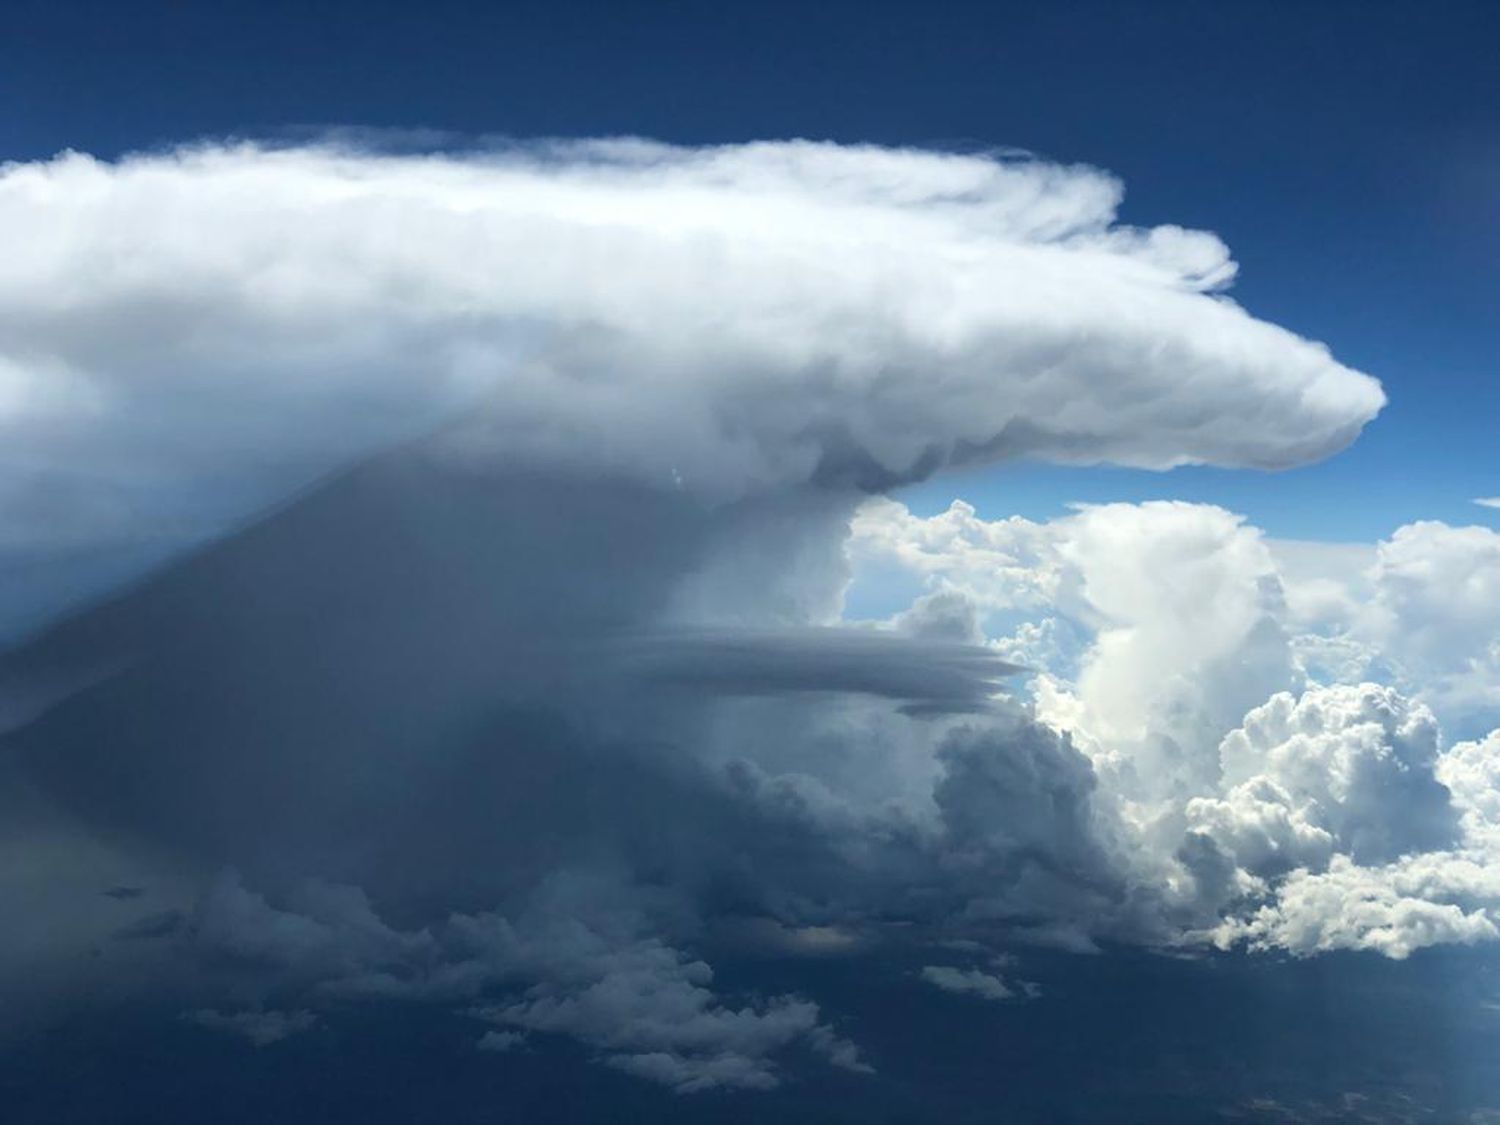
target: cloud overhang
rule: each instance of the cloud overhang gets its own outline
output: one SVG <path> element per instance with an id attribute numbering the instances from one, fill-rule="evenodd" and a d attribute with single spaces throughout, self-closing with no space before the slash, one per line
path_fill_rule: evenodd
<path id="1" fill-rule="evenodd" d="M 1334 361 L 1326 349 L 1249 315 L 1219 292 L 1235 273 L 1226 248 L 1210 233 L 1119 224 L 1120 183 L 1098 170 L 1027 159 L 793 141 L 685 149 L 633 139 L 512 144 L 467 153 L 385 154 L 331 142 L 279 147 L 207 143 L 104 162 L 76 152 L 0 170 L 0 431 L 6 451 L 6 540 L 89 541 L 216 525 L 345 460 L 445 423 L 459 423 L 476 452 L 503 460 L 621 475 L 718 499 L 817 480 L 878 488 L 961 462 L 1020 456 L 1162 468 L 1187 462 L 1275 468 L 1316 460 L 1348 444 L 1385 402 L 1377 382 Z"/>

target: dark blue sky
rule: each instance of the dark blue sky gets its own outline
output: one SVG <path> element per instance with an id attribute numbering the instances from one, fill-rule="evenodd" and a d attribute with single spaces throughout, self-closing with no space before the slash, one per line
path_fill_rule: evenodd
<path id="1" fill-rule="evenodd" d="M 1006 145 L 1109 168 L 1127 183 L 1126 219 L 1211 228 L 1227 240 L 1243 269 L 1233 294 L 1254 312 L 1331 346 L 1340 359 L 1382 378 L 1393 403 L 1350 453 L 1317 467 L 1275 477 L 1206 471 L 1153 474 L 1014 468 L 917 490 L 914 505 L 932 508 L 960 491 L 987 513 L 1049 514 L 1062 502 L 1173 496 L 1226 503 L 1279 535 L 1372 539 L 1411 519 L 1494 520 L 1469 499 L 1500 492 L 1500 456 L 1494 450 L 1500 278 L 1500 6 L 1487 3 L 1113 3 L 785 4 L 595 3 L 413 4 L 378 2 L 65 3 L 12 0 L 0 14 L 0 156 L 35 159 L 69 146 L 103 155 L 205 135 L 262 135 L 300 126 L 365 126 L 533 136 L 634 133 L 685 143 L 796 136 L 899 144 Z"/>

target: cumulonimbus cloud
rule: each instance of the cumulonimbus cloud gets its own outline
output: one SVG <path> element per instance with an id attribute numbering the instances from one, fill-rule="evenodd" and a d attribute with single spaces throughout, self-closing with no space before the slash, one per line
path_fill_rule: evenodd
<path id="1" fill-rule="evenodd" d="M 1217 924 L 1226 897 L 1262 877 L 1246 843 L 1276 775 L 1241 796 L 1218 789 L 1218 740 L 1292 673 L 1272 558 L 1259 535 L 1226 512 L 1176 505 L 1098 509 L 1054 528 L 981 526 L 970 509 L 934 526 L 878 500 L 849 526 L 864 495 L 966 461 L 1028 455 L 1060 461 L 1282 467 L 1328 455 L 1351 440 L 1384 403 L 1379 384 L 1223 297 L 1234 265 L 1212 234 L 1118 224 L 1119 184 L 1099 171 L 1023 160 L 795 142 L 692 149 L 613 140 L 512 146 L 465 154 L 392 155 L 337 146 L 204 145 L 105 163 L 79 154 L 0 170 L 0 557 L 151 537 L 190 543 L 342 462 L 387 449 L 271 518 L 0 659 L 8 800 L 59 841 L 44 882 L 88 892 L 42 919 L 47 957 L 15 939 L 0 955 L 7 981 L 62 974 L 64 941 L 261 964 L 259 1007 L 227 1015 L 212 987 L 186 1005 L 203 1022 L 268 1040 L 342 988 L 483 1000 L 496 1033 L 574 1036 L 622 1068 L 684 1089 L 776 1082 L 772 1058 L 799 1047 L 852 1071 L 866 1065 L 807 999 L 732 1006 L 688 949 L 720 911 L 800 931 L 899 919 L 940 936 L 1010 926 L 1083 947 L 1095 938 L 1168 941 Z M 1076 610 L 1081 670 L 1022 701 L 994 698 L 1016 663 L 1048 667 L 1042 632 L 985 640 L 982 592 L 956 580 L 971 561 L 1003 589 L 990 602 Z M 924 564 L 930 595 L 890 621 L 833 629 L 852 558 L 875 547 Z M 537 906 L 538 888 L 598 866 L 623 903 L 586 919 L 578 900 Z M 1363 831 L 1367 809 L 1327 799 L 1304 837 Z M 999 999 L 1002 978 L 939 968 L 932 982 Z M 1213 799 L 1188 855 L 1176 810 L 1194 795 Z M 204 873 L 229 865 L 247 879 L 197 894 Z M 152 887 L 128 913 L 99 887 Z M 544 931 L 535 942 L 505 936 L 527 915 Z M 0 884 L 0 907 L 31 892 Z"/>

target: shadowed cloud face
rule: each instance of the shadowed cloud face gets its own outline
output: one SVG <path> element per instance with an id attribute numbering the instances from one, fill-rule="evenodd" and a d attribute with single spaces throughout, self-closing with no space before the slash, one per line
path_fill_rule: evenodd
<path id="1" fill-rule="evenodd" d="M 777 630 L 663 634 L 618 642 L 628 668 L 645 679 L 712 694 L 770 696 L 792 693 L 852 693 L 893 699 L 915 712 L 983 710 L 1005 677 L 1023 671 L 984 646 L 921 639 L 870 630 L 805 628 Z"/>

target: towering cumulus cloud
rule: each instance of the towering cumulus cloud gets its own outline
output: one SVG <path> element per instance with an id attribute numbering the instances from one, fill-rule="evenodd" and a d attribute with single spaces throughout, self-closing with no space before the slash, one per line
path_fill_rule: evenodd
<path id="1" fill-rule="evenodd" d="M 1228 513 L 1186 505 L 1097 508 L 1051 525 L 979 521 L 967 507 L 925 522 L 877 494 L 957 464 L 1024 456 L 1078 463 L 1284 468 L 1337 452 L 1383 405 L 1379 384 L 1222 296 L 1235 268 L 1212 234 L 1117 224 L 1120 185 L 1102 173 L 1027 160 L 794 142 L 685 150 L 625 139 L 402 155 L 339 147 L 201 146 L 104 163 L 76 153 L 0 172 L 0 559 L 12 579 L 4 626 L 34 628 L 0 660 L 7 863 L 0 865 L 0 972 L 12 987 L 11 1025 L 131 988 L 197 1027 L 266 1045 L 316 1030 L 335 1004 L 423 1004 L 458 1012 L 490 1052 L 566 1036 L 612 1067 L 680 1089 L 775 1086 L 798 1056 L 861 1074 L 873 1064 L 816 997 L 721 990 L 707 958 L 716 947 L 824 956 L 895 938 L 987 954 L 983 965 L 924 965 L 920 981 L 1005 1004 L 1036 997 L 999 954 L 1006 942 L 1380 946 L 1353 921 L 1310 931 L 1298 915 L 1363 879 L 1397 902 L 1413 853 L 1442 856 L 1453 887 L 1488 831 L 1484 743 L 1443 750 L 1428 706 L 1391 690 L 1318 684 L 1272 547 Z M 1337 642 L 1368 653 L 1424 603 L 1412 552 L 1491 549 L 1427 528 L 1381 547 L 1379 620 L 1339 621 Z M 843 619 L 850 576 L 878 555 L 930 587 L 890 621 Z M 200 547 L 109 600 L 37 630 L 34 611 L 185 546 Z M 1456 889 L 1435 907 L 1467 938 L 1487 935 L 1486 906 Z M 1461 678 L 1477 666 L 1426 635 L 1411 655 Z"/>

